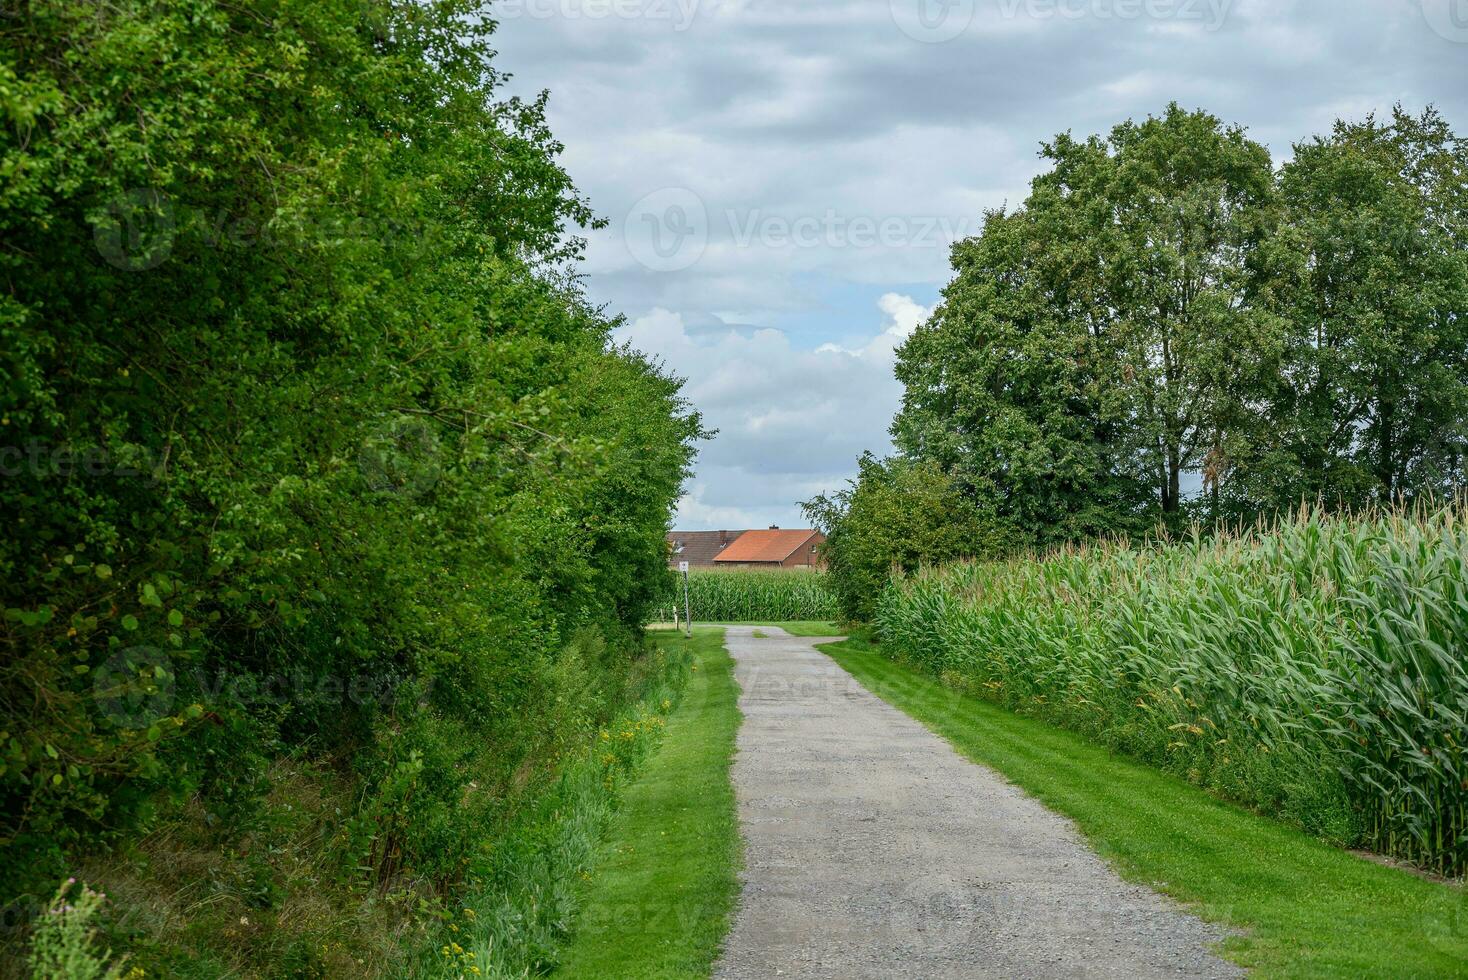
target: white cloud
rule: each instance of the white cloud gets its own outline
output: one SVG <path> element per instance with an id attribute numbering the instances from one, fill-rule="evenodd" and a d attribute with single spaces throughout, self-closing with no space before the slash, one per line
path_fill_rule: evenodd
<path id="1" fill-rule="evenodd" d="M 873 364 L 885 364 L 890 368 L 895 362 L 895 350 L 932 314 L 932 309 L 918 303 L 908 296 L 889 292 L 880 297 L 877 305 L 887 317 L 887 326 L 868 342 L 857 348 L 848 348 L 832 343 L 824 344 L 817 348 L 816 353 L 839 353 L 865 360 Z"/>
<path id="2" fill-rule="evenodd" d="M 893 325 L 888 332 L 898 335 L 905 340 L 925 321 L 931 316 L 932 310 L 915 302 L 909 297 L 894 293 L 887 293 L 881 297 L 878 304 L 882 311 L 892 318 Z"/>
<path id="3" fill-rule="evenodd" d="M 690 333 L 681 314 L 658 307 L 619 330 L 615 338 L 664 361 L 670 369 L 687 379 L 685 394 L 720 433 L 702 448 L 696 474 L 679 508 L 678 527 L 688 529 L 803 524 L 797 503 L 820 492 L 836 489 L 854 474 L 856 458 L 867 449 L 884 454 L 892 449 L 886 431 L 900 403 L 901 387 L 893 376 L 894 350 L 932 312 L 906 295 L 888 292 L 876 302 L 882 318 L 873 317 L 876 332 L 850 348 L 827 344 L 815 350 L 797 350 L 784 332 L 768 328 Z"/>
<path id="4" fill-rule="evenodd" d="M 974 14 L 959 35 L 943 43 L 922 43 L 899 27 L 891 4 L 870 0 L 650 0 L 610 4 L 585 0 L 505 0 L 487 8 L 501 20 L 496 66 L 511 73 L 507 91 L 529 98 L 548 87 L 550 128 L 566 148 L 561 161 L 608 225 L 587 231 L 588 257 L 581 269 L 590 299 L 614 312 L 649 311 L 623 332 L 690 378 L 689 393 L 723 432 L 705 451 L 680 518 L 688 527 L 751 526 L 800 521 L 794 502 L 840 484 L 862 448 L 881 452 L 900 391 L 890 372 L 892 354 L 951 275 L 950 243 L 978 231 L 985 210 L 1022 203 L 1032 177 L 1048 167 L 1035 150 L 1062 131 L 1080 138 L 1159 111 L 1172 99 L 1244 126 L 1283 160 L 1294 142 L 1329 130 L 1334 119 L 1435 103 L 1460 130 L 1468 123 L 1468 49 L 1442 16 L 1456 0 L 1209 0 L 1163 4 L 1178 15 L 1104 16 L 1112 0 L 1063 5 L 1087 16 L 1044 14 L 1056 5 L 996 0 L 946 6 Z M 687 263 L 654 261 L 633 251 L 651 216 L 660 234 L 695 225 Z M 678 214 L 638 207 L 658 193 L 691 207 Z M 815 221 L 815 236 L 788 234 Z"/>

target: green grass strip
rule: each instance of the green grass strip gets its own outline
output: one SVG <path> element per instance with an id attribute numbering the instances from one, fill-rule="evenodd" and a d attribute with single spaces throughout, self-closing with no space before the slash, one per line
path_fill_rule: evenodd
<path id="1" fill-rule="evenodd" d="M 761 621 L 739 621 L 721 624 L 723 625 L 773 626 L 784 630 L 792 636 L 805 637 L 839 637 L 845 635 L 845 631 L 841 629 L 832 621 L 790 621 L 765 620 Z"/>
<path id="2" fill-rule="evenodd" d="M 838 628 L 834 622 L 824 621 L 798 621 L 786 622 L 773 621 L 750 625 L 776 626 L 793 636 L 802 637 L 841 637 L 846 632 Z"/>
<path id="3" fill-rule="evenodd" d="M 1271 819 L 1222 802 L 1181 780 L 1116 755 L 1069 732 L 958 693 L 931 678 L 886 658 L 867 641 L 855 639 L 820 647 L 868 689 L 948 740 L 960 753 L 999 772 L 1049 808 L 1072 819 L 1096 851 L 1128 878 L 1190 903 L 1199 915 L 1239 931 L 1222 948 L 1223 955 L 1265 977 L 1468 977 L 1468 894 L 1463 887 L 1427 880 L 1326 845 Z"/>
<path id="4" fill-rule="evenodd" d="M 685 648 L 693 657 L 694 668 L 682 699 L 668 720 L 663 740 L 635 784 L 629 787 L 593 865 L 597 869 L 585 886 L 569 943 L 560 953 L 557 976 L 572 978 L 626 978 L 630 980 L 707 977 L 727 929 L 738 890 L 737 875 L 740 851 L 736 810 L 729 769 L 740 718 L 732 661 L 723 647 L 723 630 L 697 627 L 690 641 L 679 635 L 658 636 L 656 642 L 667 648 Z"/>

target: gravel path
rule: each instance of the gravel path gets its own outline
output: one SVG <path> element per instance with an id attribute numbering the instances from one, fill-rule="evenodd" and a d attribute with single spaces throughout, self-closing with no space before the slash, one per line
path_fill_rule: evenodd
<path id="1" fill-rule="evenodd" d="M 743 720 L 733 772 L 746 851 L 741 903 L 714 976 L 739 980 L 791 977 L 870 978 L 1233 977 L 1241 972 L 1207 951 L 1220 934 L 1167 900 L 1121 880 L 1083 844 L 1074 828 L 992 772 L 960 757 L 950 745 L 867 691 L 806 639 L 790 637 L 779 629 L 728 627 L 727 645 L 735 661 Z"/>

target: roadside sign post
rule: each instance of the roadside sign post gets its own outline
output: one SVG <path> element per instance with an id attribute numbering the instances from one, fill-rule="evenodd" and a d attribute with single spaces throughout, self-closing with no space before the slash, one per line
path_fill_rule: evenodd
<path id="1" fill-rule="evenodd" d="M 683 579 L 684 603 L 684 616 L 685 636 L 691 638 L 691 613 L 689 597 L 689 588 L 688 581 L 689 561 L 680 561 L 679 569 Z"/>

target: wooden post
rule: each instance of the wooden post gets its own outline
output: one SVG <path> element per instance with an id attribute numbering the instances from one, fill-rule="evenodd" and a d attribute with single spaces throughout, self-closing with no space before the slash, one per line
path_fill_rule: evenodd
<path id="1" fill-rule="evenodd" d="M 686 560 L 680 563 L 680 570 L 682 574 L 684 591 L 684 614 L 685 636 L 691 639 L 691 612 L 689 596 L 689 586 L 688 582 L 689 564 Z"/>

